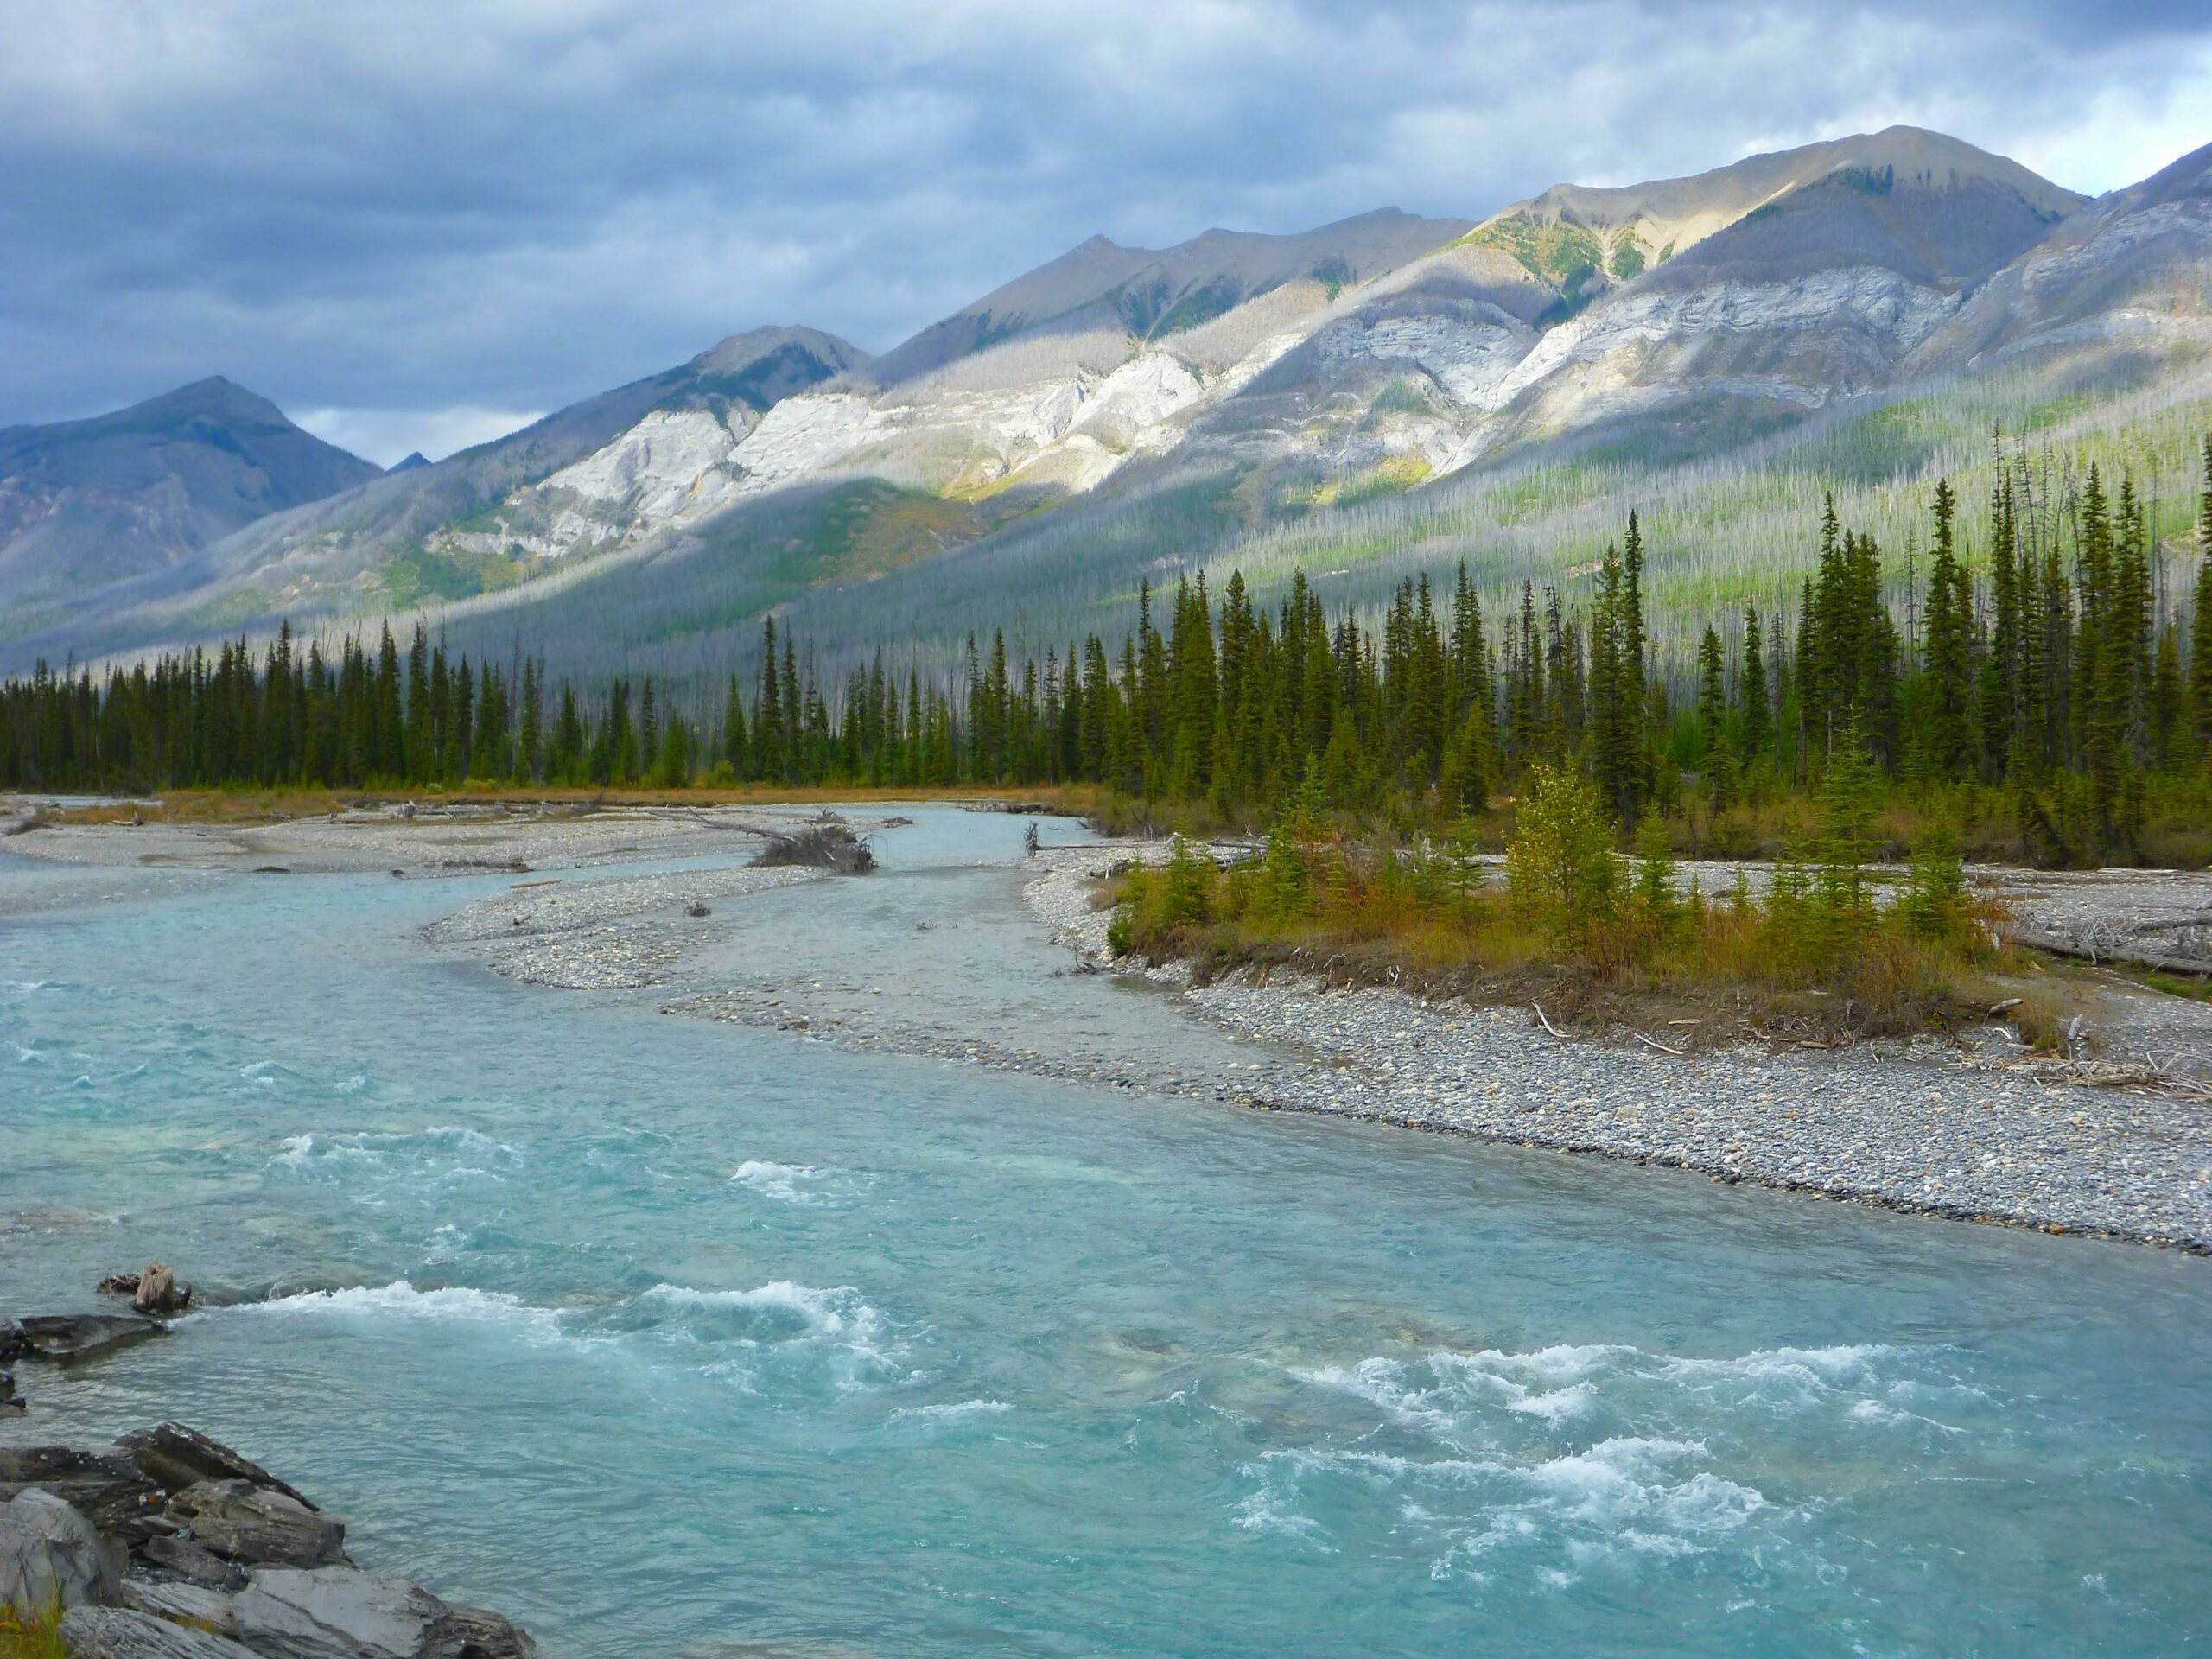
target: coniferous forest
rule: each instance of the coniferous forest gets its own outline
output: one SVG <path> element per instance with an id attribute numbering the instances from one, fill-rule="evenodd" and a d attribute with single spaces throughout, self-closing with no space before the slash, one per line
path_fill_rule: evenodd
<path id="1" fill-rule="evenodd" d="M 765 622 L 757 666 L 730 676 L 719 709 L 672 707 L 650 680 L 582 686 L 549 678 L 542 663 L 454 660 L 427 632 L 301 642 L 287 629 L 257 657 L 244 641 L 107 674 L 38 672 L 0 688 L 0 787 L 64 791 L 250 787 L 419 789 L 435 785 L 882 787 L 1093 784 L 1133 801 L 1203 808 L 1218 821 L 1260 822 L 1294 792 L 1338 810 L 1421 824 L 1478 813 L 1537 766 L 1580 771 L 1626 830 L 1652 810 L 1719 815 L 1815 787 L 1841 749 L 1902 785 L 1975 785 L 1999 793 L 2034 855 L 2050 861 L 2108 861 L 2138 855 L 2153 798 L 2202 795 L 2212 745 L 2212 437 L 2205 440 L 2193 592 L 2163 593 L 2134 483 L 2087 474 L 2056 490 L 2018 455 L 1976 512 L 1935 485 L 1923 555 L 1902 560 L 1838 518 L 1832 499 L 1807 512 L 1819 556 L 1792 613 L 1713 616 L 1693 661 L 1654 661 L 1646 620 L 1644 533 L 1632 513 L 1581 598 L 1530 585 L 1487 609 L 1463 563 L 1449 591 L 1409 578 L 1381 616 L 1330 615 L 1300 572 L 1273 608 L 1254 602 L 1240 575 L 1141 594 L 1135 628 L 1114 643 L 1094 635 L 1016 662 L 997 632 L 950 673 L 871 662 L 824 684 L 798 641 Z"/>

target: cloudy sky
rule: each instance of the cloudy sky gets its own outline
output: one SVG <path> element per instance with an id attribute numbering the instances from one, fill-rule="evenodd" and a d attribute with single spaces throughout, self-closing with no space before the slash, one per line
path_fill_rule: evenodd
<path id="1" fill-rule="evenodd" d="M 2212 137 L 2212 12 L 2199 0 L 2088 6 L 2062 0 L 1919 0 L 1877 7 L 1655 0 L 1558 4 L 1271 0 L 944 0 L 652 4 L 635 0 L 0 0 L 0 426 L 92 414 L 216 372 L 265 393 L 315 430 L 385 464 L 417 447 L 436 457 L 589 393 L 683 360 L 723 334 L 764 322 L 809 322 L 876 351 L 1093 233 L 1154 246 L 1215 226 L 1292 232 L 1380 206 L 1477 218 L 1559 179 L 1611 184 L 1698 171 L 1750 153 L 1906 122 L 1948 130 L 2088 193 L 2124 186 Z"/>

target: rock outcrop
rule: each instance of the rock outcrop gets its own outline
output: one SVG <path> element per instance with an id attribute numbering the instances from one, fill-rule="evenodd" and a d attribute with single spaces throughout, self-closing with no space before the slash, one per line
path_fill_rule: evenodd
<path id="1" fill-rule="evenodd" d="M 121 1591 L 113 1548 L 103 1540 L 90 1521 L 66 1502 L 43 1491 L 30 1490 L 0 1508 L 0 1604 L 41 1613 L 56 1605 L 65 1608 L 114 1602 Z"/>
<path id="2" fill-rule="evenodd" d="M 86 1517 L 101 1534 L 131 1546 L 168 1528 L 161 1516 L 164 1495 L 158 1483 L 148 1478 L 129 1456 L 117 1448 L 87 1449 L 63 1446 L 0 1447 L 0 1502 L 37 1491 L 60 1500 Z"/>
<path id="3" fill-rule="evenodd" d="M 304 1567 L 345 1564 L 343 1522 L 311 1510 L 296 1497 L 241 1480 L 196 1482 L 169 1499 L 168 1512 L 188 1523 L 193 1541 L 216 1555 L 240 1562 Z"/>
<path id="4" fill-rule="evenodd" d="M 256 1486 L 283 1493 L 312 1510 L 316 1508 L 302 1493 L 264 1469 L 211 1438 L 180 1423 L 170 1422 L 124 1435 L 118 1443 L 147 1477 L 175 1491 L 201 1481 L 245 1480 Z"/>
<path id="5" fill-rule="evenodd" d="M 344 1554 L 345 1523 L 248 1459 L 199 1432 L 174 1422 L 127 1434 L 111 1447 L 0 1446 L 0 1605 L 39 1614 L 63 1607 L 62 1644 L 70 1659 L 536 1659 L 536 1643 L 504 1616 L 443 1599 L 408 1579 L 360 1570 Z"/>
<path id="6" fill-rule="evenodd" d="M 0 1320 L 0 1363 L 26 1355 L 56 1360 L 73 1360 L 164 1333 L 166 1327 L 156 1319 L 118 1314 L 29 1315 L 14 1320 Z"/>
<path id="7" fill-rule="evenodd" d="M 256 1573 L 249 1587 L 234 1599 L 233 1612 L 241 1641 L 268 1659 L 531 1659 L 537 1651 L 531 1639 L 499 1615 L 448 1604 L 404 1579 L 341 1567 L 315 1570 L 269 1569 Z"/>
<path id="8" fill-rule="evenodd" d="M 60 1636 L 69 1659 L 255 1659 L 254 1651 L 224 1636 L 125 1608 L 84 1606 L 72 1610 L 61 1619 Z"/>

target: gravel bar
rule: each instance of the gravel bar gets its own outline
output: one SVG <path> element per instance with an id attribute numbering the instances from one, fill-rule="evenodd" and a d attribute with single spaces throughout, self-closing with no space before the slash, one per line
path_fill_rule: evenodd
<path id="1" fill-rule="evenodd" d="M 717 902 L 822 876 L 810 868 L 739 868 L 645 875 L 531 880 L 477 901 L 423 930 L 432 944 L 470 948 L 502 976 L 524 982 L 570 989 L 640 989 L 663 986 L 686 950 L 696 948 Z"/>
<path id="2" fill-rule="evenodd" d="M 1313 1056 L 1306 1064 L 1263 1063 L 1236 1085 L 1256 1106 L 1369 1120 L 1564 1152 L 1594 1153 L 1904 1211 L 2150 1243 L 2212 1255 L 2212 1106 L 2150 1090 L 2096 1088 L 2023 1077 L 1949 1043 L 1932 1040 L 1776 1054 L 1749 1046 L 1679 1057 L 1582 1037 L 1554 1038 L 1528 1013 L 1424 1001 L 1387 988 L 1332 989 L 1278 972 L 1264 985 L 1226 980 L 1200 988 L 1172 963 L 1145 976 L 1180 989 L 1179 1007 L 1252 1042 L 1300 1045 Z M 1108 914 L 1091 909 L 1089 880 L 1128 849 L 1048 852 L 1048 870 L 1024 890 L 1031 912 L 1089 959 L 1104 961 Z"/>

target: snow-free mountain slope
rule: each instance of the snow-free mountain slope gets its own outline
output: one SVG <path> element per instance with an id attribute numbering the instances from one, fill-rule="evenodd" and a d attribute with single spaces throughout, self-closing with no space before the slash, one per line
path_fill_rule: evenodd
<path id="1" fill-rule="evenodd" d="M 332 495 L 380 475 L 378 467 L 304 432 L 266 399 L 215 376 L 109 414 L 70 423 L 0 429 L 0 607 L 12 632 L 46 602 L 175 565 L 209 543 L 270 512 Z"/>
<path id="2" fill-rule="evenodd" d="M 869 378 L 886 387 L 1021 334 L 1044 331 L 1071 334 L 1107 329 L 1143 340 L 1161 338 L 1201 324 L 1289 283 L 1308 278 L 1332 289 L 1363 281 L 1432 251 L 1471 228 L 1465 220 L 1422 219 L 1388 207 L 1295 235 L 1277 236 L 1213 229 L 1167 250 L 1123 248 L 1098 235 L 926 328 L 875 361 Z"/>
<path id="3" fill-rule="evenodd" d="M 1967 300 L 1931 340 L 1921 360 L 1927 365 L 2012 363 L 2071 373 L 2156 373 L 2158 361 L 2184 346 L 2212 347 L 2212 145 L 2208 143 L 2133 187 L 2112 193 L 2070 218 Z"/>
<path id="4" fill-rule="evenodd" d="M 1662 406 L 1675 411 L 1673 444 L 1695 443 L 1698 426 L 1766 427 L 1876 387 L 1955 309 L 1958 296 L 2038 240 L 2080 199 L 2010 162 L 1940 136 L 1901 128 L 1738 163 L 1702 176 L 1602 193 L 1560 188 L 1478 228 L 1384 211 L 1288 238 L 1211 232 L 1167 251 L 1128 250 L 1098 237 L 987 296 L 855 373 L 786 399 L 750 430 L 691 418 L 644 422 L 599 455 L 510 499 L 496 531 L 537 558 L 608 551 L 690 531 L 757 495 L 855 473 L 962 499 L 1014 489 L 1046 504 L 1108 487 L 1127 469 L 1160 461 L 1258 467 L 1268 475 L 1259 499 L 1279 506 L 1412 486 L 1529 441 L 1573 441 Z"/>
<path id="5" fill-rule="evenodd" d="M 257 524 L 213 550 L 208 575 L 219 588 L 233 590 L 246 582 L 300 607 L 320 607 L 332 588 L 365 581 L 373 591 L 405 599 L 408 582 L 427 582 L 429 594 L 474 591 L 475 573 L 436 561 L 487 548 L 457 538 L 497 527 L 499 505 L 509 495 L 594 454 L 646 418 L 683 414 L 747 427 L 794 389 L 818 383 L 865 363 L 867 355 L 838 338 L 804 327 L 769 327 L 731 336 L 682 365 L 567 407 L 516 433 L 421 467 L 386 475 L 361 489 Z M 499 556 L 505 556 L 505 540 L 495 537 Z"/>
<path id="6" fill-rule="evenodd" d="M 1518 249 L 1540 231 L 1588 232 L 1585 257 L 1594 255 L 1609 276 L 1624 277 L 1668 260 L 1788 194 L 1840 174 L 1886 178 L 1934 191 L 1974 181 L 2010 192 L 2050 224 L 2078 208 L 2085 200 L 2011 161 L 1941 134 L 1904 125 L 1755 156 L 1694 175 L 1615 188 L 1560 184 L 1492 216 L 1470 235 Z M 1574 242 L 1555 238 L 1552 275 L 1564 275 Z"/>

